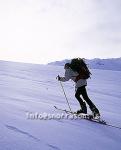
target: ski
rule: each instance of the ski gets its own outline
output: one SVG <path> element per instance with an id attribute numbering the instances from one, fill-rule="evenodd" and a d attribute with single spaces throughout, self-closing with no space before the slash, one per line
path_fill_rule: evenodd
<path id="1" fill-rule="evenodd" d="M 121 127 L 114 125 L 111 124 L 106 122 L 105 120 L 101 119 L 95 119 L 94 120 L 93 115 L 89 114 L 78 114 L 75 112 L 70 111 L 65 109 L 58 108 L 57 106 L 54 106 L 55 109 L 62 111 L 66 113 L 75 115 L 81 118 L 82 119 L 83 119 L 93 122 L 107 126 L 119 129 L 121 130 Z"/>
<path id="2" fill-rule="evenodd" d="M 93 115 L 89 114 L 86 114 L 82 113 L 78 114 L 75 112 L 70 111 L 65 109 L 58 108 L 57 106 L 54 106 L 55 109 L 62 111 L 66 113 L 75 115 L 76 116 L 82 118 L 80 119 L 85 119 L 90 121 L 102 124 L 106 124 L 106 121 L 101 119 L 95 119 L 94 120 Z"/>

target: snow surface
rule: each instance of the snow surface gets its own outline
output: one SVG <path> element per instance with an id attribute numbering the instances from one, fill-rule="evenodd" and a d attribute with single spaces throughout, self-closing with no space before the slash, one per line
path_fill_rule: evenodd
<path id="1" fill-rule="evenodd" d="M 55 110 L 53 106 L 55 105 L 64 108 L 68 108 L 63 94 L 60 85 L 56 79 L 57 74 L 63 75 L 64 71 L 63 66 L 38 65 L 19 63 L 0 61 L 0 150 L 121 150 L 121 130 L 94 123 L 86 120 L 59 119 L 43 120 L 40 119 L 36 120 L 27 119 L 27 112 L 36 113 L 34 112 L 43 113 L 53 113 L 57 114 L 62 112 Z M 119 71 L 103 70 L 93 69 L 92 72 L 93 75 L 91 80 L 88 81 L 88 87 L 87 89 L 90 96 L 93 101 L 101 111 L 102 117 L 110 123 L 121 127 L 121 72 Z M 79 105 L 77 101 L 74 97 L 74 89 L 73 82 L 69 81 L 71 82 L 63 83 L 66 92 L 70 103 L 73 110 L 79 109 Z"/>
<path id="2" fill-rule="evenodd" d="M 96 58 L 94 59 L 85 59 L 86 63 L 88 64 L 90 68 L 94 69 L 109 70 L 121 71 L 121 58 L 117 58 L 103 59 Z M 59 61 L 57 61 L 49 63 L 49 65 L 54 65 L 63 66 L 66 62 L 70 62 L 70 60 L 66 59 L 65 60 Z"/>

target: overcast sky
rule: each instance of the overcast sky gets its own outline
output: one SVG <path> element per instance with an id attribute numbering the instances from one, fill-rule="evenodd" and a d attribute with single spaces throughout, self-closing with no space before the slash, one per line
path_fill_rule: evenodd
<path id="1" fill-rule="evenodd" d="M 25 62 L 38 63 L 45 63 L 57 60 L 68 58 L 78 57 L 93 58 L 97 57 L 100 58 L 121 57 L 121 0 L 0 0 L 0 60 L 8 60 Z"/>

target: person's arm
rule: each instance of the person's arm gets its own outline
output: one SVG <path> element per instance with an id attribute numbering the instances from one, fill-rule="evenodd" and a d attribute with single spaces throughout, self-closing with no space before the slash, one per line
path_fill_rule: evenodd
<path id="1" fill-rule="evenodd" d="M 67 81 L 71 78 L 69 69 L 66 69 L 65 74 L 65 76 L 63 77 L 58 77 L 58 80 L 64 82 L 66 82 Z"/>

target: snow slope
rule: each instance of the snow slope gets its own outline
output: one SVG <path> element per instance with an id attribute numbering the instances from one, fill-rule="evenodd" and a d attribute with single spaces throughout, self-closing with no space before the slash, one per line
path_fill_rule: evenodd
<path id="1" fill-rule="evenodd" d="M 96 58 L 94 59 L 86 59 L 86 63 L 90 66 L 90 68 L 94 69 L 98 69 L 109 70 L 121 71 L 121 58 L 116 58 L 106 59 L 102 59 Z M 65 60 L 48 63 L 51 65 L 55 65 L 62 66 L 67 62 L 70 62 L 70 60 L 66 59 Z"/>
<path id="2" fill-rule="evenodd" d="M 61 112 L 54 109 L 53 106 L 56 105 L 62 108 L 68 108 L 61 88 L 55 77 L 59 74 L 63 75 L 64 71 L 62 66 L 37 65 L 20 63 L 0 61 L 0 150 L 121 150 L 121 130 L 94 123 L 84 120 L 60 119 L 41 120 L 36 120 L 27 119 L 27 112 L 36 113 L 34 112 L 43 113 L 53 113 L 57 114 Z M 99 70 L 92 70 L 93 75 L 92 79 L 88 83 L 88 91 L 90 96 L 101 111 L 102 117 L 111 123 L 121 127 L 121 77 L 121 71 Z M 71 81 L 63 84 L 65 89 L 72 108 L 73 110 L 77 110 L 79 108 L 79 104 L 74 97 L 74 87 Z"/>

